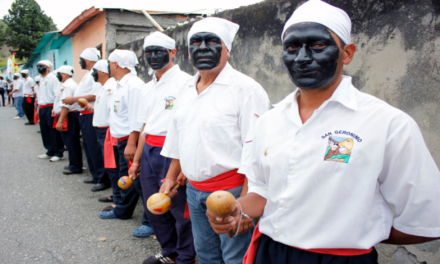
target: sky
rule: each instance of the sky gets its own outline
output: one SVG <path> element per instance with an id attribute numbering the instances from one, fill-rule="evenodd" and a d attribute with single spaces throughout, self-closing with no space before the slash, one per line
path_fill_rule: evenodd
<path id="1" fill-rule="evenodd" d="M 214 8 L 227 9 L 231 9 L 256 3 L 263 1 L 264 0 L 221 0 L 217 1 L 207 0 L 158 0 L 156 1 L 148 0 L 72 0 L 68 1 L 52 0 L 36 0 L 44 12 L 51 17 L 57 26 L 58 30 L 62 30 L 77 16 L 83 11 L 93 6 L 97 8 L 101 7 L 114 8 L 137 9 L 164 11 L 176 11 L 183 12 L 196 11 L 202 9 L 207 9 L 214 10 Z M 0 18 L 7 14 L 10 7 L 15 0 L 0 0 Z"/>

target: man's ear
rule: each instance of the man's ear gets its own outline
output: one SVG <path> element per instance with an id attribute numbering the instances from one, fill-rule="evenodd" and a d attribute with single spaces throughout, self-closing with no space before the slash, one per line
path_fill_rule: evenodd
<path id="1" fill-rule="evenodd" d="M 171 59 L 175 57 L 177 53 L 177 50 L 175 49 L 171 50 L 169 50 L 170 58 Z"/>
<path id="2" fill-rule="evenodd" d="M 344 65 L 349 65 L 353 59 L 354 55 L 356 51 L 356 47 L 355 44 L 351 43 L 350 44 L 346 44 L 344 47 L 343 59 L 342 61 Z"/>

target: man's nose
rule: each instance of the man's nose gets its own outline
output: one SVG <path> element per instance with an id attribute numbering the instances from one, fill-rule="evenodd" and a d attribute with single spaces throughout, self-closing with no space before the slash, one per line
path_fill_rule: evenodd
<path id="1" fill-rule="evenodd" d="M 296 58 L 295 57 L 295 62 L 302 64 L 306 63 L 310 63 L 312 60 L 309 54 L 308 53 L 307 49 L 306 44 L 303 44 L 303 45 L 300 49 Z"/>
<path id="2" fill-rule="evenodd" d="M 200 47 L 200 49 L 206 49 L 207 48 L 207 44 L 206 44 L 205 40 L 202 40 Z"/>

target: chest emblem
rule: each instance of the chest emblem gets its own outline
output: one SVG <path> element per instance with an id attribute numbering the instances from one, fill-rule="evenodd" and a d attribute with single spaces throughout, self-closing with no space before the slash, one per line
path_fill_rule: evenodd
<path id="1" fill-rule="evenodd" d="M 117 113 L 117 107 L 118 106 L 114 105 L 114 112 Z"/>
<path id="2" fill-rule="evenodd" d="M 167 96 L 169 97 L 164 98 L 165 104 L 165 110 L 172 110 L 174 105 L 174 103 L 176 98 L 172 96 Z"/>
<path id="3" fill-rule="evenodd" d="M 333 136 L 329 136 L 328 139 L 328 144 L 326 150 L 326 152 L 324 158 L 325 161 L 332 161 L 339 162 L 348 163 L 351 156 L 351 154 L 353 147 L 354 142 L 352 138 L 339 137 Z"/>

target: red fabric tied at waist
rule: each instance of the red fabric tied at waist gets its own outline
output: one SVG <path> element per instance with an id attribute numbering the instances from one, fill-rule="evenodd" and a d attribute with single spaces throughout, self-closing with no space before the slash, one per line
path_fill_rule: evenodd
<path id="1" fill-rule="evenodd" d="M 243 174 L 237 173 L 238 169 L 234 169 L 202 182 L 198 182 L 189 180 L 189 181 L 193 187 L 200 191 L 207 192 L 213 192 L 221 190 L 226 190 L 233 189 L 238 187 L 243 186 L 245 179 L 245 175 Z"/>
<path id="2" fill-rule="evenodd" d="M 127 137 L 119 138 L 118 141 L 121 142 L 129 139 L 129 136 L 125 136 Z"/>
<path id="3" fill-rule="evenodd" d="M 146 143 L 151 146 L 156 147 L 163 147 L 165 140 L 166 137 L 164 136 L 159 136 L 151 135 L 147 134 L 145 140 Z"/>
<path id="4" fill-rule="evenodd" d="M 367 249 L 335 249 L 304 249 L 293 247 L 295 248 L 306 251 L 321 254 L 325 254 L 341 256 L 355 256 L 367 254 L 371 252 L 373 248 Z M 258 248 L 262 234 L 259 230 L 259 222 L 255 227 L 251 242 L 245 255 L 243 260 L 243 264 L 254 264 L 255 260 L 257 254 Z"/>
<path id="5" fill-rule="evenodd" d="M 81 111 L 80 113 L 84 115 L 87 114 L 93 114 L 93 112 L 87 111 Z"/>
<path id="6" fill-rule="evenodd" d="M 38 108 L 34 107 L 34 114 L 33 119 L 35 124 L 37 124 L 39 119 L 38 118 L 37 113 L 37 109 Z"/>
<path id="7" fill-rule="evenodd" d="M 108 169 L 112 169 L 117 168 L 114 152 L 114 146 L 117 146 L 118 142 L 118 139 L 111 136 L 110 129 L 111 128 L 107 128 L 106 136 L 104 144 L 104 167 Z"/>
<path id="8" fill-rule="evenodd" d="M 68 117 L 66 116 L 63 121 L 62 124 L 62 128 L 64 132 L 68 131 Z M 58 115 L 55 115 L 53 123 L 53 128 L 56 129 L 57 122 L 57 118 L 61 115 L 60 114 L 56 114 Z"/>
<path id="9" fill-rule="evenodd" d="M 29 97 L 26 97 L 27 104 L 28 103 L 32 103 L 32 101 L 31 97 L 27 96 Z"/>
<path id="10" fill-rule="evenodd" d="M 49 104 L 45 105 L 39 105 L 39 108 L 42 108 L 53 107 L 53 104 Z"/>

